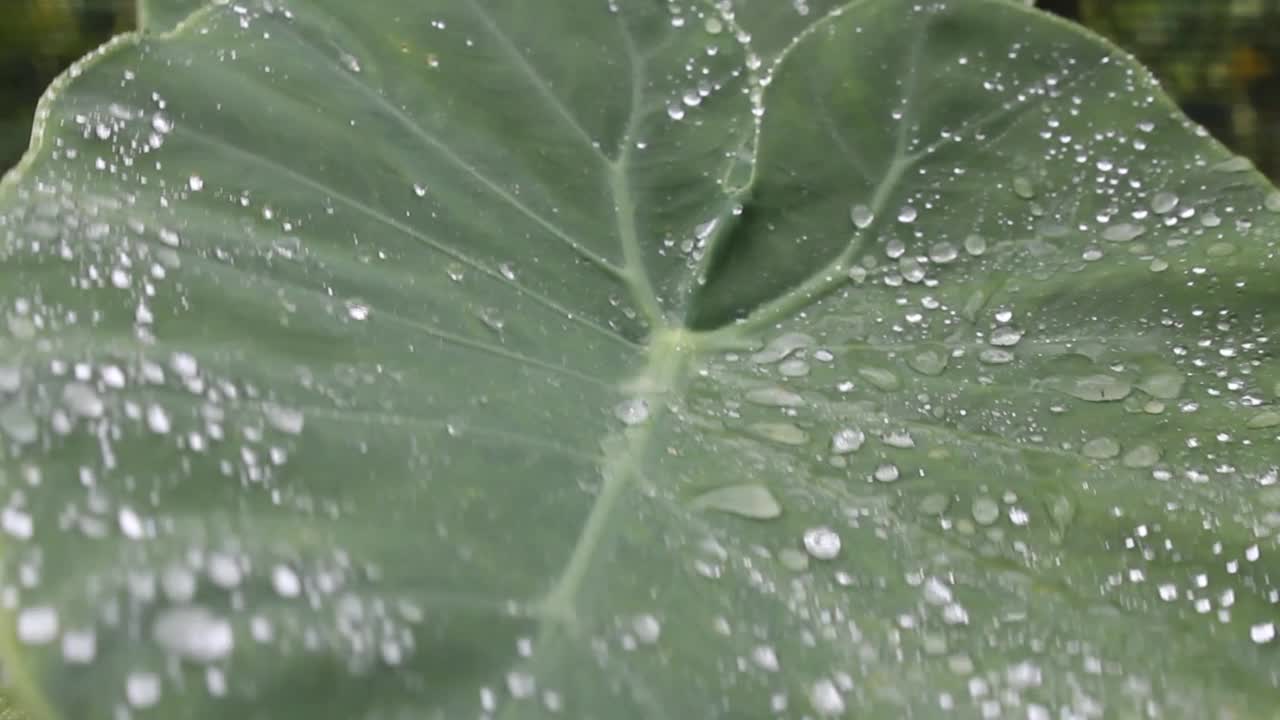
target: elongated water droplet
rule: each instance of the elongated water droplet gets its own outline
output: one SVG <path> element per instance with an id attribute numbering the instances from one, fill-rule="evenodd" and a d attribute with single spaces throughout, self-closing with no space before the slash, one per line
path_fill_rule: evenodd
<path id="1" fill-rule="evenodd" d="M 802 445 L 808 442 L 808 434 L 795 425 L 788 423 L 757 423 L 748 427 L 752 432 L 761 438 L 788 445 Z"/>
<path id="2" fill-rule="evenodd" d="M 1145 468 L 1154 466 L 1160 460 L 1160 453 L 1159 449 L 1151 445 L 1140 445 L 1128 451 L 1124 456 L 1122 460 L 1122 464 L 1131 468 Z"/>
<path id="3" fill-rule="evenodd" d="M 712 490 L 697 497 L 693 502 L 694 506 L 733 514 L 752 519 L 772 519 L 781 515 L 782 509 L 777 500 L 768 488 L 759 484 L 743 484 L 723 487 Z"/>
<path id="4" fill-rule="evenodd" d="M 1103 239 L 1112 242 L 1129 242 L 1144 234 L 1146 230 L 1139 226 L 1128 223 L 1123 223 L 1107 227 L 1102 233 Z"/>
<path id="5" fill-rule="evenodd" d="M 1120 452 L 1120 446 L 1116 441 L 1108 437 L 1100 437 L 1087 441 L 1082 449 L 1083 454 L 1087 457 L 1095 459 L 1109 459 L 1118 456 Z"/>
<path id="6" fill-rule="evenodd" d="M 1130 394 L 1132 386 L 1129 382 L 1121 378 L 1104 374 L 1098 374 L 1073 379 L 1068 382 L 1065 389 L 1067 393 L 1079 399 L 1094 402 L 1110 402 L 1122 400 Z"/>
<path id="7" fill-rule="evenodd" d="M 1170 213 L 1178 206 L 1179 202 L 1178 196 L 1169 192 L 1158 192 L 1153 197 L 1151 203 L 1152 211 L 1161 215 Z"/>
<path id="8" fill-rule="evenodd" d="M 770 407 L 798 407 L 804 405 L 804 400 L 801 395 L 781 387 L 771 386 L 749 390 L 745 395 L 745 399 L 750 403 Z"/>
<path id="9" fill-rule="evenodd" d="M 858 373 L 873 386 L 884 391 L 890 391 L 897 390 L 900 386 L 900 381 L 896 374 L 889 370 L 881 368 L 869 367 L 858 368 Z"/>

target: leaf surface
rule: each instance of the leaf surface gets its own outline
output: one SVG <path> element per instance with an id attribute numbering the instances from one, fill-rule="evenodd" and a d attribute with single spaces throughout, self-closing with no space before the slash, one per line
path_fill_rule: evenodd
<path id="1" fill-rule="evenodd" d="M 1276 244 L 1280 194 L 1177 113 L 1144 70 L 1113 48 L 1071 26 L 1002 0 L 661 3 L 636 0 L 387 2 L 212 3 L 163 34 L 124 37 L 79 64 L 42 103 L 36 145 L 0 190 L 0 410 L 5 669 L 31 718 L 324 718 L 1183 717 L 1268 718 L 1280 683 L 1278 565 Z"/>

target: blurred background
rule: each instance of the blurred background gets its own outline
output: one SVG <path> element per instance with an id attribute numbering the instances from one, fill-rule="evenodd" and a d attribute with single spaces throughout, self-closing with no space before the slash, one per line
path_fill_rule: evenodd
<path id="1" fill-rule="evenodd" d="M 1079 22 L 1114 40 L 1152 68 L 1189 114 L 1237 152 L 1247 156 L 1274 179 L 1280 181 L 1280 0 L 1038 0 L 1038 6 Z M 27 144 L 34 103 L 49 81 L 70 62 L 116 33 L 131 29 L 134 19 L 134 0 L 0 0 L 0 173 L 16 162 Z"/>

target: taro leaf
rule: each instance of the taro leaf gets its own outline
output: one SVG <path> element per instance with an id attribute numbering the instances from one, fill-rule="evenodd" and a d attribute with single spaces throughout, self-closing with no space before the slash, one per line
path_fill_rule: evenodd
<path id="1" fill-rule="evenodd" d="M 1179 114 L 1142 69 L 1098 39 L 1011 2 L 864 0 L 833 10 L 817 2 L 481 1 L 246 1 L 204 8 L 167 35 L 128 37 L 81 63 L 44 101 L 37 144 L 0 192 L 4 324 L 0 365 L 6 673 L 32 718 L 360 718 L 1269 717 L 1280 685 L 1276 365 L 1279 195 Z"/>

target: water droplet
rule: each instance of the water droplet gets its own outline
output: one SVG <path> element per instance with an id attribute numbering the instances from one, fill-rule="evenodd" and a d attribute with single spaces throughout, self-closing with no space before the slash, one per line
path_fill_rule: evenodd
<path id="1" fill-rule="evenodd" d="M 1146 230 L 1140 226 L 1128 223 L 1123 223 L 1107 227 L 1102 233 L 1103 239 L 1112 242 L 1129 242 L 1145 234 Z"/>
<path id="2" fill-rule="evenodd" d="M 755 434 L 765 439 L 788 445 L 802 445 L 808 442 L 808 434 L 795 425 L 788 423 L 755 423 L 748 428 Z"/>
<path id="3" fill-rule="evenodd" d="M 161 682 L 159 676 L 151 672 L 137 671 L 129 674 L 126 679 L 125 695 L 128 702 L 131 706 L 141 709 L 152 707 L 158 702 L 161 695 Z"/>
<path id="4" fill-rule="evenodd" d="M 806 361 L 796 358 L 790 358 L 780 363 L 778 370 L 780 374 L 786 377 L 802 377 L 807 376 L 810 372 L 810 366 Z"/>
<path id="5" fill-rule="evenodd" d="M 781 361 L 798 350 L 812 346 L 816 343 L 813 337 L 800 333 L 787 333 L 776 338 L 768 343 L 764 349 L 751 355 L 751 361 L 756 364 L 769 364 Z"/>
<path id="6" fill-rule="evenodd" d="M 86 384 L 79 382 L 69 382 L 63 389 L 62 397 L 64 404 L 74 413 L 85 418 L 96 418 L 101 416 L 105 410 L 105 406 L 101 398 L 93 388 Z"/>
<path id="7" fill-rule="evenodd" d="M 16 636 L 19 641 L 28 645 L 42 645 L 50 643 L 57 637 L 59 625 L 57 610 L 48 606 L 32 606 L 19 611 L 16 620 Z"/>
<path id="8" fill-rule="evenodd" d="M 863 204 L 854 204 L 850 210 L 850 217 L 855 227 L 860 230 L 868 227 L 874 222 L 874 214 L 870 208 Z"/>
<path id="9" fill-rule="evenodd" d="M 983 349 L 979 354 L 979 360 L 986 364 L 999 365 L 1011 363 L 1016 358 L 1011 352 L 1003 349 L 991 348 Z"/>
<path id="10" fill-rule="evenodd" d="M 974 520 L 981 525 L 990 525 L 996 522 L 1000 516 L 1000 508 L 998 504 L 994 499 L 983 496 L 974 500 L 971 507 L 971 512 Z"/>
<path id="11" fill-rule="evenodd" d="M 667 104 L 667 115 L 673 120 L 682 120 L 685 116 L 685 108 L 678 102 L 672 102 Z"/>
<path id="12" fill-rule="evenodd" d="M 1275 640 L 1277 633 L 1275 624 L 1271 622 L 1258 623 L 1250 627 L 1250 637 L 1252 641 L 1258 644 L 1262 644 L 1269 643 Z"/>
<path id="13" fill-rule="evenodd" d="M 34 417 L 21 405 L 16 402 L 0 410 L 0 429 L 14 442 L 20 445 L 27 444 L 35 441 L 38 436 L 38 426 Z"/>
<path id="14" fill-rule="evenodd" d="M 889 370 L 881 368 L 869 367 L 858 368 L 858 373 L 873 386 L 883 391 L 890 391 L 897 390 L 900 386 L 900 381 L 896 374 Z"/>
<path id="15" fill-rule="evenodd" d="M 771 646 L 765 645 L 758 645 L 752 649 L 751 654 L 752 662 L 758 667 L 769 672 L 777 672 L 780 668 L 780 664 L 775 650 Z"/>
<path id="16" fill-rule="evenodd" d="M 1169 192 L 1158 192 L 1153 197 L 1151 203 L 1152 211 L 1161 215 L 1170 213 L 1178 206 L 1179 202 L 1178 196 Z"/>
<path id="17" fill-rule="evenodd" d="M 1138 389 L 1156 398 L 1163 400 L 1176 400 L 1181 394 L 1187 377 L 1183 374 L 1176 372 L 1154 374 L 1142 380 L 1137 385 Z"/>
<path id="18" fill-rule="evenodd" d="M 769 386 L 749 390 L 744 396 L 747 402 L 768 407 L 799 407 L 805 404 L 802 396 L 796 393 L 777 386 Z"/>
<path id="19" fill-rule="evenodd" d="M 426 196 L 428 189 L 425 185 L 415 183 L 412 187 L 414 193 L 417 197 L 421 198 Z"/>
<path id="20" fill-rule="evenodd" d="M 923 592 L 924 600 L 929 604 L 937 606 L 941 606 L 949 604 L 953 601 L 953 594 L 950 587 L 944 582 L 938 578 L 931 576 L 924 581 L 923 588 Z"/>
<path id="21" fill-rule="evenodd" d="M 272 586 L 278 595 L 288 598 L 297 597 L 301 591 L 301 580 L 292 568 L 281 564 L 273 567 L 271 573 L 271 580 Z"/>
<path id="22" fill-rule="evenodd" d="M 803 535 L 803 544 L 809 555 L 816 559 L 825 560 L 833 559 L 839 554 L 842 544 L 840 536 L 831 528 L 824 526 L 807 529 Z"/>
<path id="23" fill-rule="evenodd" d="M 191 175 L 188 179 L 188 186 L 191 191 L 198 192 L 204 188 L 204 180 L 198 175 Z"/>
<path id="24" fill-rule="evenodd" d="M 1208 257 L 1227 257 L 1236 253 L 1238 248 L 1232 243 L 1228 242 L 1217 242 L 1210 245 L 1205 252 Z"/>
<path id="25" fill-rule="evenodd" d="M 831 680 L 824 678 L 814 683 L 811 687 L 809 693 L 809 699 L 812 706 L 819 715 L 830 717 L 841 715 L 845 712 L 845 702 L 839 690 Z"/>
<path id="26" fill-rule="evenodd" d="M 918 506 L 919 513 L 926 515 L 941 515 L 946 511 L 950 504 L 951 498 L 946 495 L 939 493 L 932 493 L 922 498 Z"/>
<path id="27" fill-rule="evenodd" d="M 165 114 L 161 113 L 156 113 L 152 118 L 151 123 L 153 130 L 162 135 L 171 132 L 173 128 L 173 124 Z"/>
<path id="28" fill-rule="evenodd" d="M 918 211 L 912 206 L 908 205 L 901 208 L 897 216 L 898 221 L 905 224 L 913 223 L 918 217 Z"/>
<path id="29" fill-rule="evenodd" d="M 887 483 L 897 481 L 900 476 L 900 472 L 897 466 L 893 464 L 880 464 L 873 473 L 875 481 Z"/>
<path id="30" fill-rule="evenodd" d="M 1211 167 L 1214 171 L 1226 173 L 1235 173 L 1248 171 L 1253 168 L 1253 164 L 1248 158 L 1241 156 L 1236 156 L 1221 162 Z"/>
<path id="31" fill-rule="evenodd" d="M 1015 345 L 1022 339 L 1024 335 L 1023 331 L 1011 326 L 1003 326 L 995 329 L 990 336 L 989 341 L 991 345 L 1003 347 L 1010 347 Z"/>
<path id="32" fill-rule="evenodd" d="M 262 405 L 264 416 L 268 424 L 277 430 L 286 434 L 297 435 L 302 431 L 305 421 L 303 411 L 271 403 Z"/>
<path id="33" fill-rule="evenodd" d="M 1035 198 L 1036 194 L 1035 188 L 1030 180 L 1020 176 L 1013 179 L 1012 186 L 1015 193 L 1018 197 L 1029 200 Z"/>
<path id="34" fill-rule="evenodd" d="M 1269 211 L 1275 213 L 1280 213 L 1280 191 L 1273 191 L 1267 195 L 1264 201 L 1264 208 Z"/>
<path id="35" fill-rule="evenodd" d="M 152 628 L 152 637 L 158 645 L 179 658 L 199 663 L 208 663 L 223 659 L 231 653 L 234 645 L 234 636 L 230 623 L 204 608 L 192 606 L 164 609 L 157 617 Z"/>
<path id="36" fill-rule="evenodd" d="M 928 255 L 930 260 L 935 263 L 944 264 L 954 261 L 959 256 L 959 251 L 957 247 L 950 242 L 942 241 L 934 244 L 930 247 Z"/>
<path id="37" fill-rule="evenodd" d="M 853 428 L 843 428 L 833 433 L 831 444 L 831 453 L 838 455 L 842 455 L 854 452 L 861 448 L 865 441 L 865 434 L 860 430 Z"/>
<path id="38" fill-rule="evenodd" d="M 359 321 L 364 321 L 369 317 L 370 309 L 368 305 L 358 301 L 348 301 L 346 304 L 347 313 L 350 318 Z"/>
<path id="39" fill-rule="evenodd" d="M 1079 399 L 1092 402 L 1109 402 L 1121 400 L 1130 394 L 1132 387 L 1128 381 L 1114 376 L 1103 374 L 1099 374 L 1071 379 L 1067 384 L 1065 390 L 1068 394 Z"/>
<path id="40" fill-rule="evenodd" d="M 987 242 L 985 238 L 979 235 L 974 234 L 966 237 L 964 241 L 964 248 L 971 256 L 981 256 L 987 251 Z"/>
<path id="41" fill-rule="evenodd" d="M 947 353 L 937 350 L 924 350 L 908 356 L 907 363 L 912 369 L 926 376 L 937 376 L 942 374 L 948 366 L 949 358 Z"/>
<path id="42" fill-rule="evenodd" d="M 62 635 L 61 648 L 62 656 L 64 661 L 71 664 L 86 664 L 91 662 L 96 655 L 96 634 L 91 630 L 68 630 Z"/>
<path id="43" fill-rule="evenodd" d="M 641 614 L 632 619 L 632 629 L 638 641 L 645 644 L 652 644 L 657 642 L 660 636 L 661 630 L 661 625 L 659 620 L 652 614 Z"/>
<path id="44" fill-rule="evenodd" d="M 1122 460 L 1123 465 L 1132 468 L 1145 468 L 1154 466 L 1160 460 L 1160 453 L 1159 449 L 1151 445 L 1140 445 L 1132 449 L 1125 454 Z"/>
<path id="45" fill-rule="evenodd" d="M 1095 459 L 1110 459 L 1119 455 L 1121 449 L 1118 443 L 1110 437 L 1098 437 L 1086 442 L 1082 448 L 1082 453 L 1087 457 Z"/>
<path id="46" fill-rule="evenodd" d="M 16 392 L 21 386 L 22 378 L 19 368 L 12 366 L 0 365 L 0 392 Z"/>
<path id="47" fill-rule="evenodd" d="M 626 425 L 631 426 L 641 424 L 649 418 L 650 412 L 649 406 L 646 400 L 639 398 L 633 398 L 622 401 L 614 407 L 614 416 Z"/>
<path id="48" fill-rule="evenodd" d="M 1272 428 L 1270 427 L 1280 426 L 1280 412 L 1273 410 L 1267 410 L 1256 415 L 1249 419 L 1246 426 L 1253 429 Z"/>
<path id="49" fill-rule="evenodd" d="M 695 507 L 716 510 L 753 519 L 772 519 L 781 515 L 782 509 L 777 500 L 768 488 L 759 484 L 742 484 L 718 488 L 702 494 L 692 501 Z"/>
<path id="50" fill-rule="evenodd" d="M 146 422 L 149 429 L 153 432 L 159 434 L 167 434 L 171 428 L 171 421 L 166 410 L 158 405 L 153 404 L 148 406 L 146 413 Z"/>

